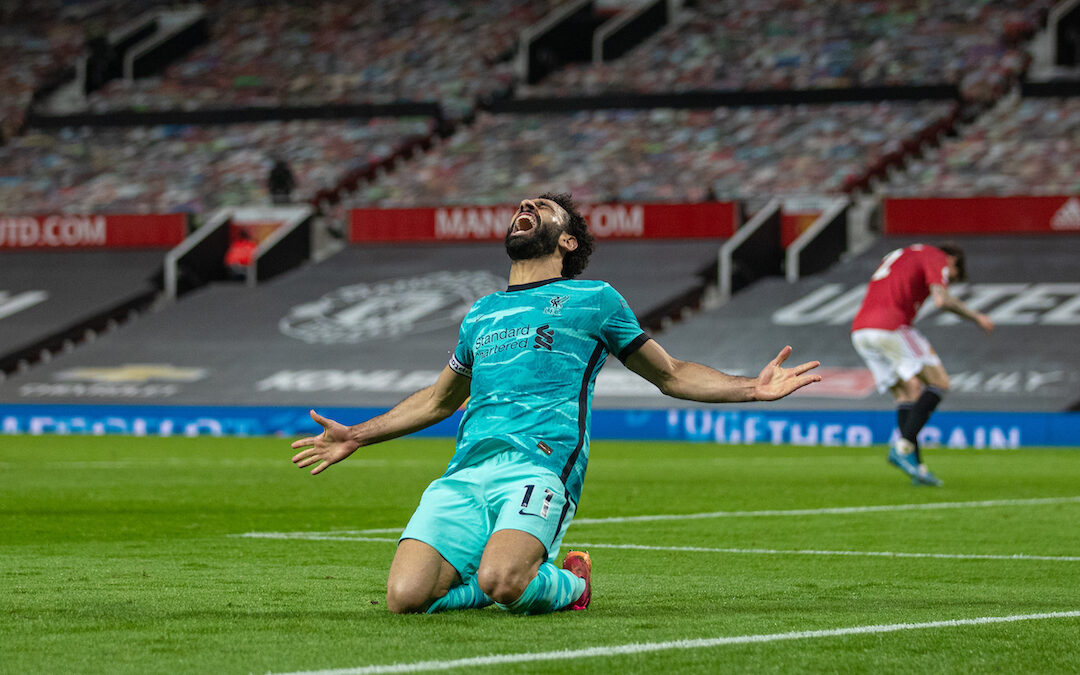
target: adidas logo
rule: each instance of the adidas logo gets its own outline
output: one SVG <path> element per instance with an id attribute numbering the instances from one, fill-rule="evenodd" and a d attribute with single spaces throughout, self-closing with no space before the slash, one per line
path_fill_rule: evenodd
<path id="1" fill-rule="evenodd" d="M 1058 230 L 1080 230 L 1080 198 L 1072 197 L 1055 213 L 1050 222 L 1051 229 Z"/>

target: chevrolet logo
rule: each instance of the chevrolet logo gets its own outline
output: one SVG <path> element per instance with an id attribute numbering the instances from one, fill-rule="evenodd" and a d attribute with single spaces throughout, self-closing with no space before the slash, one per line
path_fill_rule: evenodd
<path id="1" fill-rule="evenodd" d="M 192 382 L 205 378 L 206 368 L 187 368 L 177 367 L 167 364 L 125 364 L 118 367 L 90 367 L 69 369 L 56 374 L 54 379 L 114 383 L 144 383 L 152 381 L 177 382 Z"/>

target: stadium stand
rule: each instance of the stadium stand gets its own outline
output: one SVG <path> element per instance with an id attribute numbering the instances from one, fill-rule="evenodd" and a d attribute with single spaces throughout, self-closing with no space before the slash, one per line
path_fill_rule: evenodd
<path id="1" fill-rule="evenodd" d="M 160 288 L 160 276 L 163 253 L 159 251 L 114 251 L 8 251 L 0 252 L 0 320 L 4 321 L 0 335 L 0 374 L 10 372 L 19 367 L 21 361 L 36 362 L 42 350 L 50 352 L 85 339 L 87 331 L 99 332 L 127 317 L 129 312 L 144 309 L 154 300 Z"/>
<path id="2" fill-rule="evenodd" d="M 1080 98 L 1051 98 L 1018 98 L 1006 100 L 974 121 L 959 137 L 947 139 L 940 147 L 927 153 L 925 157 L 910 162 L 906 170 L 895 175 L 885 188 L 888 194 L 899 196 L 946 196 L 1080 194 Z"/>
<path id="3" fill-rule="evenodd" d="M 272 156 L 290 163 L 308 214 L 294 236 L 337 246 L 351 207 L 431 207 L 425 213 L 478 211 L 548 189 L 571 190 L 580 203 L 741 201 L 741 220 L 765 224 L 750 239 L 771 262 L 764 271 L 735 259 L 738 291 L 721 307 L 706 290 L 717 277 L 717 240 L 603 240 L 587 273 L 615 284 L 672 354 L 751 375 L 786 342 L 796 346 L 795 358 L 822 358 L 826 382 L 777 406 L 795 416 L 874 410 L 891 430 L 890 401 L 875 394 L 847 337 L 849 314 L 881 253 L 910 239 L 888 238 L 834 266 L 807 264 L 798 282 L 781 280 L 783 247 L 834 203 L 841 215 L 820 218 L 831 234 L 887 213 L 885 194 L 960 195 L 1053 191 L 1036 222 L 998 224 L 1015 236 L 983 239 L 977 219 L 965 221 L 973 280 L 960 296 L 983 303 L 1000 328 L 990 339 L 932 312 L 921 324 L 954 374 L 949 410 L 1076 410 L 1078 377 L 1067 356 L 1076 340 L 1075 236 L 1019 237 L 1015 231 L 1068 233 L 1077 223 L 1074 106 L 1067 82 L 1038 102 L 1000 102 L 1029 66 L 1028 39 L 1052 0 L 985 2 L 898 0 L 770 0 L 750 6 L 729 0 L 664 3 L 677 10 L 673 22 L 649 39 L 635 29 L 620 34 L 615 59 L 601 65 L 564 65 L 544 15 L 559 7 L 574 30 L 593 31 L 618 13 L 569 2 L 390 0 L 351 4 L 334 0 L 206 0 L 194 8 L 204 28 L 132 80 L 110 76 L 84 100 L 77 85 L 48 94 L 56 78 L 93 51 L 88 42 L 142 7 L 131 0 L 7 2 L 0 37 L 0 79 L 18 95 L 2 114 L 6 145 L 0 145 L 0 219 L 18 213 L 44 227 L 50 213 L 187 212 L 224 225 L 196 230 L 224 250 L 233 224 L 209 216 L 215 207 L 267 203 L 266 176 Z M 129 411 L 187 405 L 193 415 L 269 415 L 255 426 L 230 426 L 239 433 L 296 430 L 308 406 L 388 406 L 433 380 L 457 338 L 456 323 L 472 297 L 504 287 L 507 264 L 499 244 L 351 245 L 327 259 L 282 238 L 274 244 L 295 254 L 272 280 L 248 270 L 256 285 L 201 283 L 220 277 L 177 264 L 177 300 L 159 298 L 153 311 L 112 331 L 119 313 L 157 298 L 159 254 L 112 259 L 91 254 L 69 264 L 66 252 L 28 253 L 35 269 L 6 266 L 0 289 L 0 330 L 34 328 L 5 347 L 16 374 L 0 381 L 0 401 L 19 411 L 45 410 L 46 430 L 141 433 Z M 695 417 L 610 358 L 597 384 L 597 408 L 666 410 L 667 430 Z M 94 267 L 70 282 L 99 296 L 50 305 L 48 326 L 34 318 L 61 294 L 57 269 Z M 78 34 L 64 17 L 70 11 L 94 16 L 98 26 Z M 126 274 L 123 293 L 104 287 L 113 272 Z M 207 267 L 221 268 L 221 250 L 205 253 Z M 843 236 L 829 243 L 835 254 L 855 240 Z M 786 207 L 798 200 L 804 208 L 794 224 Z M 910 175 L 896 170 L 921 155 Z M 80 416 L 99 403 L 92 425 Z M 101 337 L 68 349 L 87 334 Z"/>
<path id="4" fill-rule="evenodd" d="M 958 296 L 996 321 L 996 331 L 989 337 L 968 322 L 927 307 L 916 325 L 939 351 L 953 382 L 945 403 L 952 410 L 1003 410 L 1062 411 L 1075 401 L 1080 382 L 1074 357 L 1077 329 L 1074 310 L 1080 291 L 1074 270 L 1080 256 L 1080 240 L 1073 236 L 1010 236 L 964 237 L 961 241 L 968 259 L 969 282 L 953 287 Z M 914 242 L 913 238 L 883 237 L 864 253 L 793 284 L 776 277 L 757 281 L 722 307 L 707 310 L 671 327 L 657 338 L 671 353 L 685 359 L 711 364 L 727 372 L 752 376 L 787 343 L 797 347 L 793 359 L 819 358 L 824 381 L 789 399 L 769 405 L 805 409 L 892 409 L 891 397 L 875 393 L 872 378 L 850 343 L 850 323 L 862 299 L 864 286 L 887 252 Z M 679 403 L 663 398 L 618 364 L 609 363 L 606 372 L 621 394 L 622 404 L 633 407 L 673 407 Z M 602 399 L 610 406 L 611 396 Z"/>
<path id="5" fill-rule="evenodd" d="M 594 94 L 617 92 L 657 93 L 711 90 L 801 89 L 944 84 L 958 84 L 971 99 L 996 98 L 1025 68 L 1029 59 L 1017 44 L 1030 35 L 1053 0 L 1011 0 L 1007 2 L 973 3 L 957 0 L 931 3 L 903 0 L 884 2 L 852 2 L 848 0 L 771 0 L 750 5 L 732 0 L 688 3 L 672 23 L 622 58 L 599 65 L 575 65 L 522 92 L 530 96 L 553 96 L 571 92 Z"/>
<path id="6" fill-rule="evenodd" d="M 953 124 L 957 111 L 943 103 L 891 101 L 864 105 L 715 109 L 711 113 L 667 110 L 582 112 L 568 118 L 486 116 L 435 153 L 348 198 L 347 204 L 384 206 L 504 202 L 567 179 L 579 199 L 697 201 L 712 198 L 749 198 L 752 211 L 776 194 L 831 194 L 865 187 Z M 224 109 L 371 101 L 436 100 L 457 117 L 509 87 L 513 35 L 558 3 L 497 3 L 370 3 L 361 11 L 328 0 L 304 5 L 206 2 L 211 19 L 211 39 L 157 77 L 113 81 L 89 96 L 90 111 Z M 920 20 L 920 32 L 908 34 L 915 17 L 909 3 L 800 3 L 797 12 L 772 12 L 765 6 L 742 10 L 721 2 L 690 5 L 672 27 L 612 65 L 630 79 L 606 78 L 617 90 L 644 73 L 676 74 L 676 81 L 628 87 L 636 91 L 679 91 L 728 85 L 683 79 L 684 66 L 710 60 L 708 49 L 728 49 L 752 38 L 760 47 L 740 71 L 752 74 L 740 87 L 758 89 L 760 77 L 784 80 L 784 88 L 957 82 L 968 61 L 986 62 L 986 43 L 1003 49 L 1029 33 L 1040 2 L 1016 2 L 968 11 L 945 2 Z M 158 163 L 159 147 L 183 148 L 181 143 L 152 144 L 158 138 L 260 136 L 258 129 L 225 134 L 210 127 L 165 127 L 146 132 L 69 131 L 28 140 L 33 173 L 63 186 L 63 193 L 43 194 L 21 175 L 6 176 L 4 202 L 20 203 L 20 210 L 199 210 L 266 198 L 254 151 L 228 170 L 228 180 L 182 162 L 188 183 L 166 190 L 159 178 L 131 180 L 141 165 L 178 165 L 167 149 Z M 346 144 L 314 142 L 316 152 L 304 151 L 299 172 L 303 196 L 317 195 L 327 205 L 375 174 L 346 152 Z M 82 177 L 59 146 L 76 153 L 91 139 L 95 147 L 154 147 L 119 161 L 126 170 Z M 535 137 L 570 123 L 578 132 L 571 137 L 589 151 L 588 158 L 558 146 L 562 134 L 550 132 L 548 146 L 537 145 Z M 581 94 L 597 90 L 557 73 L 536 92 Z M 499 162 L 515 161 L 520 152 L 532 153 L 530 170 L 511 179 Z M 687 32 L 705 54 L 683 53 L 670 36 Z M 902 52 L 906 59 L 890 77 L 880 76 L 882 62 Z M 366 149 L 375 165 L 386 159 L 377 149 Z M 845 63 L 845 78 L 823 78 Z M 805 69 L 812 64 L 810 80 L 788 77 Z M 711 30 L 729 31 L 719 40 L 705 39 Z M 343 133 L 327 126 L 323 138 Z M 942 35 L 954 37 L 945 50 Z"/>
<path id="7" fill-rule="evenodd" d="M 20 129 L 35 92 L 68 63 L 69 66 L 83 47 L 84 32 L 75 22 L 57 21 L 56 3 L 0 3 L 0 89 L 4 94 L 0 106 L 0 140 L 13 137 Z"/>
<path id="8" fill-rule="evenodd" d="M 7 403 L 161 403 L 199 405 L 242 403 L 259 405 L 387 406 L 428 383 L 445 364 L 446 353 L 457 341 L 457 320 L 477 296 L 505 287 L 506 260 L 500 244 L 460 244 L 437 246 L 351 246 L 326 261 L 251 289 L 214 283 L 163 312 L 148 315 L 117 332 L 0 385 L 0 401 Z M 1072 281 L 1080 244 L 1074 237 L 965 237 L 972 279 L 955 292 L 996 320 L 997 330 L 987 337 L 971 325 L 935 311 L 925 313 L 918 326 L 939 349 L 953 380 L 948 406 L 956 410 L 1064 411 L 1074 400 L 1080 377 L 1069 357 L 1076 339 L 1075 306 L 1080 290 Z M 890 409 L 889 397 L 879 395 L 848 339 L 850 322 L 861 298 L 862 288 L 885 252 L 914 241 L 910 238 L 885 237 L 866 252 L 824 272 L 791 284 L 779 278 L 759 280 L 722 307 L 705 310 L 665 330 L 658 338 L 672 354 L 751 376 L 785 344 L 798 345 L 795 357 L 820 358 L 826 383 L 772 406 L 784 409 L 843 410 Z M 699 263 L 706 257 L 699 242 L 654 244 L 601 242 L 589 275 L 609 279 L 643 315 L 658 298 L 674 294 L 690 279 L 678 263 L 697 245 Z M 678 405 L 610 358 L 597 386 L 597 407 L 668 408 Z M 123 373 L 140 364 L 189 373 L 189 379 L 142 380 L 141 386 L 108 386 L 109 373 Z"/>
<path id="9" fill-rule="evenodd" d="M 413 139 L 430 137 L 435 126 L 432 118 L 377 118 L 362 120 L 302 120 L 224 125 L 167 125 L 127 128 L 75 128 L 27 133 L 0 147 L 0 211 L 26 213 L 90 212 L 162 213 L 179 212 L 207 213 L 220 206 L 268 203 L 267 175 L 276 157 L 287 161 L 297 179 L 296 200 L 310 199 L 317 191 L 334 188 L 347 175 L 387 160 Z"/>
<path id="10" fill-rule="evenodd" d="M 387 406 L 396 403 L 404 394 L 430 384 L 458 340 L 458 321 L 477 297 L 505 288 L 509 265 L 501 243 L 441 245 L 350 246 L 317 265 L 311 265 L 249 290 L 234 284 L 210 284 L 163 311 L 150 314 L 108 337 L 34 368 L 30 374 L 0 384 L 0 401 L 31 403 L 147 403 L 157 398 L 163 403 L 180 404 L 353 405 Z M 640 315 L 645 317 L 696 282 L 694 268 L 715 260 L 715 246 L 703 246 L 701 240 L 659 243 L 623 242 L 602 244 L 588 272 L 615 285 Z M 200 373 L 192 382 L 156 381 L 141 384 L 172 384 L 165 388 L 91 386 L 109 383 L 86 369 L 125 370 L 133 364 L 148 364 Z"/>
<path id="11" fill-rule="evenodd" d="M 296 105 L 310 106 L 341 102 L 440 101 L 450 115 L 463 115 L 472 109 L 477 98 L 501 95 L 512 83 L 511 66 L 505 60 L 518 32 L 558 3 L 554 0 L 517 0 L 446 2 L 431 0 L 412 2 L 381 1 L 360 3 L 325 1 L 298 4 L 249 0 L 242 2 L 209 2 L 211 40 L 155 78 L 114 81 L 89 97 L 88 106 L 93 113 L 129 109 L 157 110 Z"/>
<path id="12" fill-rule="evenodd" d="M 110 31 L 129 22 L 134 18 L 161 7 L 176 3 L 172 0 L 9 0 L 0 4 L 0 91 L 4 91 L 4 99 L 0 103 L 0 140 L 18 135 L 31 104 L 43 101 L 61 85 L 75 77 L 78 60 L 102 44 Z"/>
<path id="13" fill-rule="evenodd" d="M 410 206 L 463 203 L 473 204 L 514 203 L 524 194 L 540 193 L 554 186 L 571 191 L 580 201 L 701 201 L 712 198 L 749 199 L 758 207 L 777 193 L 841 193 L 848 179 L 872 162 L 902 148 L 901 140 L 914 137 L 952 113 L 951 102 L 893 102 L 815 106 L 725 107 L 708 110 L 604 110 L 557 114 L 480 114 L 477 121 L 414 162 L 410 168 L 363 187 L 348 203 L 359 206 Z"/>
<path id="14" fill-rule="evenodd" d="M 945 172 L 977 155 L 981 174 L 1012 162 L 1027 182 L 989 178 L 994 190 L 1074 192 L 1075 163 L 1044 160 L 1055 151 L 1074 154 L 1075 103 L 1050 99 L 996 107 L 972 126 L 960 126 L 959 92 L 973 99 L 994 99 L 1024 70 L 1028 57 L 1018 48 L 1036 25 L 1049 0 L 1017 0 L 973 6 L 954 0 L 928 5 L 905 0 L 886 2 L 769 2 L 749 8 L 730 2 L 686 3 L 674 23 L 626 55 L 602 66 L 572 66 L 527 89 L 514 112 L 492 101 L 514 88 L 510 58 L 519 32 L 558 4 L 555 0 L 441 3 L 430 0 L 352 4 L 320 0 L 304 3 L 203 2 L 210 19 L 210 39 L 154 77 L 114 81 L 89 95 L 88 111 L 100 124 L 123 111 L 226 114 L 256 110 L 269 115 L 296 106 L 330 110 L 341 104 L 435 101 L 462 123 L 444 142 L 435 138 L 448 130 L 437 117 L 232 122 L 50 128 L 48 122 L 14 137 L 0 151 L 0 213 L 147 212 L 185 211 L 204 215 L 216 207 L 267 202 L 266 177 L 272 156 L 287 160 L 299 182 L 298 196 L 326 207 L 356 189 L 333 213 L 340 220 L 348 206 L 382 207 L 505 204 L 550 188 L 572 191 L 580 202 L 743 200 L 752 212 L 774 196 L 833 195 L 894 181 L 897 194 L 934 194 L 938 182 L 962 194 L 983 194 Z M 643 267 L 655 267 L 651 285 L 616 283 L 643 316 L 670 315 L 672 298 L 696 297 L 715 263 L 716 247 L 684 242 L 640 244 L 605 242 L 589 272 L 614 282 Z M 39 11 L 17 13 L 27 36 L 57 35 L 55 48 L 38 38 L 22 43 L 8 31 L 3 44 L 50 55 L 15 66 L 10 79 L 38 86 L 43 71 L 68 64 L 85 41 Z M 622 91 L 684 98 L 701 89 L 787 90 L 788 103 L 771 105 L 655 103 L 642 110 L 612 104 Z M 835 88 L 856 92 L 872 86 L 907 86 L 903 100 L 800 104 L 800 91 Z M 217 287 L 192 295 L 162 314 L 180 316 L 191 306 L 232 305 L 248 290 Z M 893 169 L 957 127 L 964 133 L 898 180 Z M 591 94 L 613 94 L 577 111 L 528 112 L 530 106 Z M 388 173 L 382 170 L 417 136 L 432 148 Z M 953 86 L 946 98 L 920 91 L 940 83 Z M 126 4 L 105 2 L 106 11 L 117 11 Z M 408 254 L 427 260 L 421 248 Z"/>

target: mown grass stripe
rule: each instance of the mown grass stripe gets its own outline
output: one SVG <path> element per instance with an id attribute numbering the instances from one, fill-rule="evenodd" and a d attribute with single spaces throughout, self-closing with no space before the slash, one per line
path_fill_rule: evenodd
<path id="1" fill-rule="evenodd" d="M 855 506 L 849 507 L 829 507 L 810 509 L 737 511 L 706 512 L 683 514 L 661 514 L 598 518 L 574 518 L 572 525 L 621 523 L 632 522 L 694 520 L 714 518 L 743 517 L 834 515 L 902 511 L 998 507 L 1003 506 L 1026 506 L 1080 503 L 1080 496 L 1068 497 L 990 500 L 959 502 L 942 502 Z M 336 530 L 320 532 L 278 533 L 277 538 L 286 538 L 289 534 L 299 538 L 311 538 L 316 534 L 336 537 L 378 534 L 400 534 L 402 527 L 352 530 Z M 269 533 L 248 533 L 240 536 L 261 536 Z"/>
<path id="2" fill-rule="evenodd" d="M 912 558 L 971 560 L 1080 562 L 1080 556 L 1059 556 L 1028 554 L 985 554 L 872 551 L 797 549 L 735 548 L 597 543 L 574 542 L 563 544 L 563 548 L 586 549 L 644 550 L 651 551 L 716 553 L 727 554 L 837 556 L 860 557 Z M 396 543 L 399 539 L 358 536 L 346 534 L 291 532 L 250 532 L 235 536 L 246 538 L 286 540 L 364 542 Z"/>
<path id="3" fill-rule="evenodd" d="M 706 649 L 720 646 L 886 633 L 913 630 L 945 628 L 1080 617 L 1080 610 L 1058 612 L 945 620 L 917 623 L 900 623 L 778 633 L 615 645 L 579 649 L 510 654 L 496 654 L 479 657 L 364 666 L 347 668 L 295 672 L 281 675 L 374 675 L 447 670 L 451 669 L 619 656 L 674 650 Z"/>

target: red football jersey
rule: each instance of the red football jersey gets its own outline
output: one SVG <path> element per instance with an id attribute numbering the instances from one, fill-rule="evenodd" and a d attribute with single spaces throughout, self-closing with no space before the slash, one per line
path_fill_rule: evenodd
<path id="1" fill-rule="evenodd" d="M 864 328 L 892 330 L 912 323 L 919 309 L 930 293 L 930 286 L 936 284 L 948 286 L 948 261 L 945 253 L 936 247 L 920 244 L 915 244 L 905 248 L 895 250 L 886 255 L 872 277 L 865 296 L 852 324 L 852 331 Z"/>

